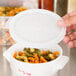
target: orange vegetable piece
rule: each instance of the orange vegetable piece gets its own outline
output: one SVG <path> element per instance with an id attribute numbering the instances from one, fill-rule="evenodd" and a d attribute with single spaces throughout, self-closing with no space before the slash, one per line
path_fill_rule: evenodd
<path id="1" fill-rule="evenodd" d="M 35 63 L 39 63 L 39 59 L 37 53 L 34 53 L 34 55 Z"/>
<path id="2" fill-rule="evenodd" d="M 19 11 L 19 8 L 16 8 L 13 10 L 18 11 Z"/>
<path id="3" fill-rule="evenodd" d="M 28 60 L 29 63 L 34 63 L 34 58 L 33 57 L 29 57 Z"/>
<path id="4" fill-rule="evenodd" d="M 39 63 L 39 61 L 37 60 L 35 60 L 35 63 Z"/>
<path id="5" fill-rule="evenodd" d="M 46 55 L 47 55 L 47 51 L 43 51 L 43 54 Z"/>
<path id="6" fill-rule="evenodd" d="M 12 9 L 9 7 L 6 8 L 10 11 Z"/>
<path id="7" fill-rule="evenodd" d="M 9 16 L 14 16 L 15 15 L 14 11 L 10 11 L 9 14 Z"/>
<path id="8" fill-rule="evenodd" d="M 37 59 L 39 62 L 39 59 L 37 53 L 34 53 L 34 57 L 36 61 Z"/>
<path id="9" fill-rule="evenodd" d="M 19 8 L 15 8 L 14 11 L 14 13 L 19 13 Z"/>
<path id="10" fill-rule="evenodd" d="M 26 56 L 24 53 L 20 56 Z"/>
<path id="11" fill-rule="evenodd" d="M 20 7 L 19 10 L 19 12 L 26 10 L 28 10 L 26 8 L 22 7 Z"/>
<path id="12" fill-rule="evenodd" d="M 42 55 L 40 58 L 40 63 L 42 63 L 47 62 L 47 61 Z"/>
<path id="13" fill-rule="evenodd" d="M 15 52 L 13 56 L 15 59 L 17 55 L 17 52 Z"/>
<path id="14" fill-rule="evenodd" d="M 17 53 L 20 55 L 24 54 L 20 51 Z"/>
<path id="15" fill-rule="evenodd" d="M 60 54 L 60 52 L 58 51 L 56 51 L 52 54 L 55 56 Z"/>

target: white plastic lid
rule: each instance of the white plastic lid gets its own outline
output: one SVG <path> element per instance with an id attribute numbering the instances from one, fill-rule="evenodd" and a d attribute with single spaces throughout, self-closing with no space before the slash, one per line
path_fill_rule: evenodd
<path id="1" fill-rule="evenodd" d="M 10 28 L 10 33 L 12 37 L 17 43 L 21 43 L 29 45 L 37 46 L 42 47 L 47 46 L 51 46 L 59 43 L 63 38 L 66 32 L 66 28 L 61 27 L 57 25 L 57 21 L 61 19 L 61 17 L 54 13 L 46 10 L 40 9 L 32 9 L 30 10 L 24 11 L 20 13 L 13 17 L 11 21 L 9 23 L 9 27 L 10 25 L 9 30 Z"/>

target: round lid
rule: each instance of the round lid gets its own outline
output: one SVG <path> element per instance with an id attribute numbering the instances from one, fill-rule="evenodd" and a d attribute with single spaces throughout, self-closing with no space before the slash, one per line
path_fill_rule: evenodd
<path id="1" fill-rule="evenodd" d="M 9 23 L 9 25 L 10 33 L 13 39 L 18 43 L 18 42 L 21 43 L 29 45 L 32 45 L 42 47 L 47 46 L 51 46 L 55 44 L 58 44 L 63 38 L 66 32 L 66 29 L 57 25 L 57 21 L 61 19 L 61 17 L 54 13 L 47 10 L 39 9 L 33 9 L 25 11 L 24 11 L 20 13 L 13 17 Z"/>

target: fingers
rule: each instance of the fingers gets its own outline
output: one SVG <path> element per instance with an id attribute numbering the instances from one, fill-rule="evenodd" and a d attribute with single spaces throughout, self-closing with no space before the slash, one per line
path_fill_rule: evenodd
<path id="1" fill-rule="evenodd" d="M 64 43 L 68 43 L 66 44 L 71 48 L 76 47 L 76 32 L 73 32 L 72 34 L 65 36 L 64 40 L 63 38 Z"/>
<path id="2" fill-rule="evenodd" d="M 72 16 L 68 16 L 67 18 L 63 19 L 63 20 L 65 24 L 65 26 L 70 26 L 72 24 L 76 24 L 76 15 Z"/>
<path id="3" fill-rule="evenodd" d="M 67 45 L 71 48 L 76 47 L 76 31 L 75 33 L 76 29 L 76 11 L 72 12 L 66 15 L 61 19 L 63 20 L 59 20 L 57 23 L 58 25 L 63 27 L 67 27 L 67 32 L 66 30 L 67 33 L 64 39 L 63 40 L 66 44 L 67 42 Z"/>
<path id="4" fill-rule="evenodd" d="M 71 48 L 76 47 L 76 40 L 72 40 L 74 41 L 70 41 L 68 44 L 69 47 Z"/>
<path id="5" fill-rule="evenodd" d="M 72 41 L 76 39 L 76 32 L 73 32 L 72 34 L 65 36 L 63 40 L 64 42 L 65 43 L 69 43 L 67 42 Z"/>
<path id="6" fill-rule="evenodd" d="M 76 11 L 72 11 L 74 12 L 69 13 L 64 16 L 63 15 L 63 19 L 65 19 L 69 17 L 69 16 L 73 16 L 76 15 Z"/>
<path id="7" fill-rule="evenodd" d="M 68 34 L 73 28 L 73 26 L 68 27 L 66 28 L 67 30 L 66 31 L 67 36 Z"/>
<path id="8" fill-rule="evenodd" d="M 67 34 L 72 30 L 76 30 L 76 25 L 72 25 L 69 27 L 67 27 Z"/>
<path id="9" fill-rule="evenodd" d="M 70 24 L 76 24 L 76 11 L 71 13 L 70 13 L 64 16 L 63 19 L 58 21 L 57 24 L 63 27 L 67 27 L 72 25 Z"/>
<path id="10" fill-rule="evenodd" d="M 66 42 L 69 47 L 71 48 L 76 47 L 76 40 L 70 41 L 68 37 L 66 39 L 67 42 Z"/>

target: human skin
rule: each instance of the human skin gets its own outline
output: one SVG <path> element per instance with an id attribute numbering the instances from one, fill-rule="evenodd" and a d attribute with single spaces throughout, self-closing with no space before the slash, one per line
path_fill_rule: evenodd
<path id="1" fill-rule="evenodd" d="M 62 27 L 66 27 L 67 28 L 66 35 L 63 40 L 65 44 L 66 43 L 68 46 L 69 47 L 71 48 L 76 47 L 76 11 L 72 11 L 74 12 L 69 13 L 64 16 L 63 17 L 61 21 L 60 19 L 57 23 L 58 25 Z"/>

